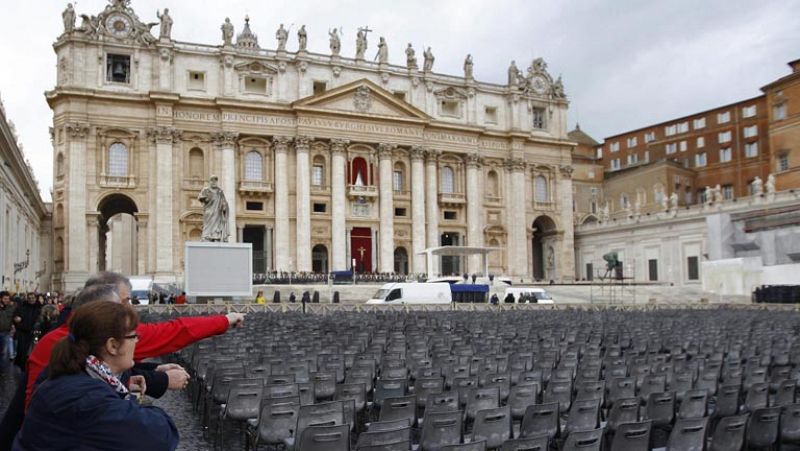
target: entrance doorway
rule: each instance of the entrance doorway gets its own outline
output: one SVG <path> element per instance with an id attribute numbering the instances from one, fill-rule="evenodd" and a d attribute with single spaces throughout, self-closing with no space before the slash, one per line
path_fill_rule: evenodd
<path id="1" fill-rule="evenodd" d="M 406 249 L 402 247 L 397 247 L 394 252 L 394 273 L 401 275 L 408 275 L 408 257 Z"/>
<path id="2" fill-rule="evenodd" d="M 461 271 L 462 265 L 460 256 L 441 256 L 441 276 L 457 275 L 461 275 Z M 440 246 L 459 246 L 460 242 L 459 235 L 454 232 L 444 232 L 440 238 Z"/>
<path id="3" fill-rule="evenodd" d="M 267 257 L 264 245 L 265 239 L 265 230 L 264 226 L 245 226 L 242 233 L 242 241 L 245 243 L 250 243 L 252 246 L 252 265 L 254 274 L 262 274 L 267 272 Z"/>
<path id="4" fill-rule="evenodd" d="M 365 227 L 354 227 L 351 232 L 350 255 L 355 262 L 353 270 L 359 273 L 372 272 L 372 233 L 371 228 Z"/>
<path id="5" fill-rule="evenodd" d="M 138 228 L 135 214 L 139 211 L 134 201 L 126 195 L 116 193 L 103 198 L 98 206 L 99 215 L 98 220 L 98 256 L 97 261 L 98 271 L 112 270 L 127 275 L 134 275 L 138 273 L 137 247 L 137 232 Z"/>
<path id="6" fill-rule="evenodd" d="M 533 229 L 532 248 L 533 278 L 536 280 L 545 280 L 549 275 L 555 274 L 555 254 L 552 245 L 546 247 L 548 238 L 556 229 L 554 221 L 547 216 L 543 216 L 538 217 L 533 223 L 532 227 Z"/>
<path id="7" fill-rule="evenodd" d="M 312 271 L 315 273 L 328 273 L 328 253 L 327 248 L 323 245 L 317 245 L 312 248 Z"/>

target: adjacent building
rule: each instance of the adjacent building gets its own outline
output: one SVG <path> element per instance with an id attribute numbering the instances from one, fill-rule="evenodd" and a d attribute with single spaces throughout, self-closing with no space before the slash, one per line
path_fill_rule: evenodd
<path id="1" fill-rule="evenodd" d="M 768 117 L 768 123 L 769 145 L 772 150 L 770 157 L 770 170 L 775 173 L 777 188 L 782 190 L 800 187 L 800 59 L 788 63 L 791 69 L 791 73 L 761 88 L 765 94 Z"/>

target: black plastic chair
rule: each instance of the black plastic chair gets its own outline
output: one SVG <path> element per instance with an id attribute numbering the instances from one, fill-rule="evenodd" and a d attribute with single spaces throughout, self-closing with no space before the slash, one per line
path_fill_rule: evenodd
<path id="1" fill-rule="evenodd" d="M 752 412 L 748 421 L 747 430 L 747 444 L 748 448 L 773 448 L 778 441 L 780 412 L 780 407 L 772 407 L 757 409 Z"/>
<path id="2" fill-rule="evenodd" d="M 537 437 L 522 438 L 506 440 L 502 445 L 501 451 L 548 451 L 549 447 L 549 438 L 545 435 Z"/>
<path id="3" fill-rule="evenodd" d="M 734 416 L 739 412 L 740 394 L 740 386 L 735 384 L 730 385 L 723 385 L 719 388 L 719 392 L 716 397 L 716 400 L 714 414 L 715 417 L 723 417 Z"/>
<path id="4" fill-rule="evenodd" d="M 300 451 L 349 451 L 350 447 L 349 428 L 347 424 L 342 425 L 324 426 L 317 426 L 309 427 L 302 431 L 299 440 L 297 450 Z"/>
<path id="5" fill-rule="evenodd" d="M 677 418 L 681 419 L 700 418 L 707 416 L 708 396 L 706 390 L 692 390 L 686 391 L 683 400 L 680 404 L 678 411 Z"/>
<path id="6" fill-rule="evenodd" d="M 384 399 L 383 403 L 380 409 L 379 421 L 407 420 L 409 426 L 416 426 L 416 397 L 412 395 L 410 396 L 388 398 Z"/>
<path id="7" fill-rule="evenodd" d="M 576 431 L 571 433 L 567 436 L 561 449 L 561 451 L 600 451 L 601 449 L 604 430 L 601 428 L 584 431 Z"/>
<path id="8" fill-rule="evenodd" d="M 375 432 L 364 432 L 359 434 L 356 446 L 356 451 L 369 450 L 398 451 L 408 451 L 411 446 L 411 427 L 406 428 Z"/>
<path id="9" fill-rule="evenodd" d="M 293 436 L 296 427 L 300 409 L 299 399 L 295 398 L 283 398 L 287 400 L 293 400 L 295 402 L 279 404 L 266 403 L 261 410 L 257 424 L 250 430 L 250 439 L 254 450 L 256 450 L 259 443 L 263 443 L 273 446 L 288 442 Z"/>
<path id="10" fill-rule="evenodd" d="M 445 392 L 438 394 L 429 394 L 427 400 L 424 412 L 426 416 L 430 413 L 459 410 L 460 405 L 457 391 L 451 391 L 449 392 Z"/>
<path id="11" fill-rule="evenodd" d="M 526 410 L 528 406 L 536 404 L 538 401 L 539 385 L 536 381 L 514 385 L 510 390 L 507 404 L 511 407 L 512 420 L 521 420 L 524 416 Z"/>
<path id="12" fill-rule="evenodd" d="M 639 421 L 639 413 L 640 407 L 638 398 L 632 398 L 621 398 L 615 402 L 609 411 L 606 424 L 606 428 L 612 432 L 616 431 L 619 425 L 625 423 L 635 423 Z"/>
<path id="13" fill-rule="evenodd" d="M 547 435 L 551 440 L 559 436 L 560 426 L 559 404 L 556 402 L 553 403 L 539 404 L 532 405 L 527 408 L 520 427 L 519 436 L 523 438 Z"/>
<path id="14" fill-rule="evenodd" d="M 509 405 L 504 407 L 485 409 L 479 410 L 476 415 L 472 429 L 472 441 L 478 441 L 485 440 L 487 448 L 493 449 L 501 446 L 504 442 L 512 437 L 512 428 L 511 413 Z"/>
<path id="15" fill-rule="evenodd" d="M 614 433 L 611 442 L 610 451 L 650 451 L 650 439 L 652 422 L 648 420 L 641 422 L 634 422 L 618 424 Z"/>
<path id="16" fill-rule="evenodd" d="M 564 433 L 568 434 L 574 431 L 596 429 L 599 425 L 601 399 L 588 399 L 590 400 L 574 401 L 568 415 L 564 428 Z"/>
<path id="17" fill-rule="evenodd" d="M 745 435 L 749 413 L 721 418 L 714 429 L 711 439 L 709 451 L 741 451 L 745 442 Z"/>
<path id="18" fill-rule="evenodd" d="M 781 410 L 780 425 L 780 441 L 782 448 L 785 443 L 786 444 L 796 445 L 800 444 L 800 404 L 790 404 L 782 406 Z"/>
<path id="19" fill-rule="evenodd" d="M 667 447 L 668 450 L 695 451 L 701 451 L 705 450 L 706 445 L 708 418 L 695 418 L 681 419 L 677 420 L 670 434 Z"/>

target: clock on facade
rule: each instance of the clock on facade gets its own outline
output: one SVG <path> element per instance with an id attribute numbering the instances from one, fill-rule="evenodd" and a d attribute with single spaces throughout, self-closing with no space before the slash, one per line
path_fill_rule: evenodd
<path id="1" fill-rule="evenodd" d="M 114 36 L 120 38 L 124 38 L 130 33 L 131 29 L 131 20 L 127 16 L 120 14 L 112 14 L 106 19 L 105 23 L 106 29 Z"/>
<path id="2" fill-rule="evenodd" d="M 533 91 L 540 95 L 545 93 L 547 88 L 547 82 L 545 78 L 540 75 L 532 77 L 531 84 Z"/>

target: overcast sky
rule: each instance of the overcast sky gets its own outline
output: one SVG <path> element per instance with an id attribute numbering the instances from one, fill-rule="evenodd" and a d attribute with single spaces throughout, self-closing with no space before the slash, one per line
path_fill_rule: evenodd
<path id="1" fill-rule="evenodd" d="M 434 71 L 460 75 L 465 54 L 472 53 L 476 79 L 505 84 L 507 67 L 512 58 L 523 71 L 534 57 L 544 57 L 553 76 L 562 75 L 570 104 L 570 129 L 576 123 L 597 139 L 761 94 L 759 87 L 790 72 L 786 62 L 800 58 L 800 1 L 691 0 L 657 1 L 615 0 L 519 0 L 337 0 L 230 0 L 224 1 L 134 0 L 131 5 L 144 22 L 156 21 L 156 9 L 168 7 L 174 22 L 172 37 L 177 40 L 211 44 L 221 43 L 220 24 L 229 16 L 239 32 L 247 13 L 262 48 L 275 48 L 275 31 L 280 23 L 292 25 L 288 50 L 296 50 L 296 29 L 301 23 L 307 26 L 310 52 L 328 53 L 327 28 L 343 27 L 342 55 L 353 56 L 356 27 L 368 25 L 372 30 L 367 57 L 374 57 L 378 36 L 386 36 L 391 63 L 405 64 L 404 47 L 411 41 L 421 62 L 422 46 L 431 46 L 436 58 Z M 67 2 L 38 0 L 21 1 L 3 0 L 4 23 L 0 27 L 0 92 L 9 118 L 15 123 L 25 152 L 32 164 L 45 200 L 49 200 L 52 183 L 52 149 L 47 132 L 53 118 L 42 93 L 55 85 L 56 62 L 51 45 L 63 29 L 61 14 Z M 80 0 L 76 6 L 77 13 L 99 14 L 107 0 Z"/>

